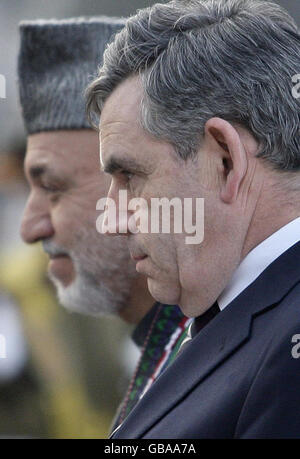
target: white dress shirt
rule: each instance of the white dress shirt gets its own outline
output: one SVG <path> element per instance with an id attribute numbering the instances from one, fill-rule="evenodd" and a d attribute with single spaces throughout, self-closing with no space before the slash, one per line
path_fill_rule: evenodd
<path id="1" fill-rule="evenodd" d="M 300 240 L 300 216 L 274 233 L 250 251 L 240 264 L 234 273 L 229 283 L 217 300 L 221 311 L 229 304 L 243 291 L 277 258 Z"/>

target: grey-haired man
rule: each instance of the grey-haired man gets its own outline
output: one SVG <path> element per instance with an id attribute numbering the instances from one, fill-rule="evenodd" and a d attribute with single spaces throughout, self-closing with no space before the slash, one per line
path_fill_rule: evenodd
<path id="1" fill-rule="evenodd" d="M 149 290 L 158 301 L 179 305 L 186 316 L 195 318 L 191 331 L 191 340 L 138 404 L 116 433 L 115 438 L 268 438 L 300 437 L 300 362 L 299 358 L 300 318 L 300 137 L 299 100 L 294 97 L 293 81 L 300 68 L 300 34 L 292 18 L 276 4 L 257 0 L 193 0 L 189 2 L 176 1 L 142 10 L 132 17 L 105 52 L 103 68 L 88 92 L 88 108 L 101 114 L 100 127 L 101 160 L 103 168 L 113 176 L 109 196 L 117 201 L 120 190 L 126 189 L 129 198 L 143 198 L 147 203 L 155 197 L 205 199 L 204 239 L 201 244 L 186 244 L 186 232 L 155 234 L 131 231 L 130 220 L 135 217 L 133 211 L 128 212 L 128 238 L 131 255 L 137 261 L 136 270 L 148 277 Z"/>

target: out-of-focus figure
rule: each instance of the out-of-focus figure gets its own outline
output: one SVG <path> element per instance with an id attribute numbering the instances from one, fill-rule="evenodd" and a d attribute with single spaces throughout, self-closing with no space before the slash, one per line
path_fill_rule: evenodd
<path id="1" fill-rule="evenodd" d="M 19 235 L 19 226 L 28 189 L 24 180 L 22 155 L 1 153 L 0 184 L 1 213 L 0 254 L 0 335 L 5 338 L 6 348 L 6 357 L 0 359 L 0 436 L 75 438 L 93 438 L 105 437 L 121 394 L 120 381 L 119 361 L 111 339 L 116 334 L 121 339 L 127 329 L 118 321 L 106 320 L 95 322 L 88 318 L 68 314 L 57 305 L 56 294 L 46 274 L 47 258 L 39 245 L 28 247 L 21 242 Z"/>

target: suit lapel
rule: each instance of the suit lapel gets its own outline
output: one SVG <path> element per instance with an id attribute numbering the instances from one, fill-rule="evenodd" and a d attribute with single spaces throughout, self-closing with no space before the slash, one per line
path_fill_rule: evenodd
<path id="1" fill-rule="evenodd" d="M 278 303 L 300 279 L 300 243 L 299 242 L 273 262 L 257 279 L 228 306 L 208 323 L 179 355 L 168 369 L 162 374 L 129 415 L 118 431 L 116 438 L 139 438 L 144 434 L 168 412 L 225 359 L 247 340 L 250 334 L 252 318 Z"/>

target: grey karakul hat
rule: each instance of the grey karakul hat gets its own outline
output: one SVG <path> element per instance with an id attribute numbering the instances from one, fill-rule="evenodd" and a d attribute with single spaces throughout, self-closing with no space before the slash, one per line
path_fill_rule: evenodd
<path id="1" fill-rule="evenodd" d="M 28 134 L 44 131 L 63 129 L 75 129 L 90 128 L 85 112 L 85 104 L 84 91 L 87 86 L 97 74 L 98 67 L 102 62 L 103 53 L 107 44 L 112 38 L 125 24 L 125 19 L 104 17 L 97 17 L 93 18 L 77 18 L 65 20 L 46 20 L 26 21 L 20 22 L 20 30 L 21 40 L 18 64 L 18 74 L 20 99 L 25 126 Z"/>

